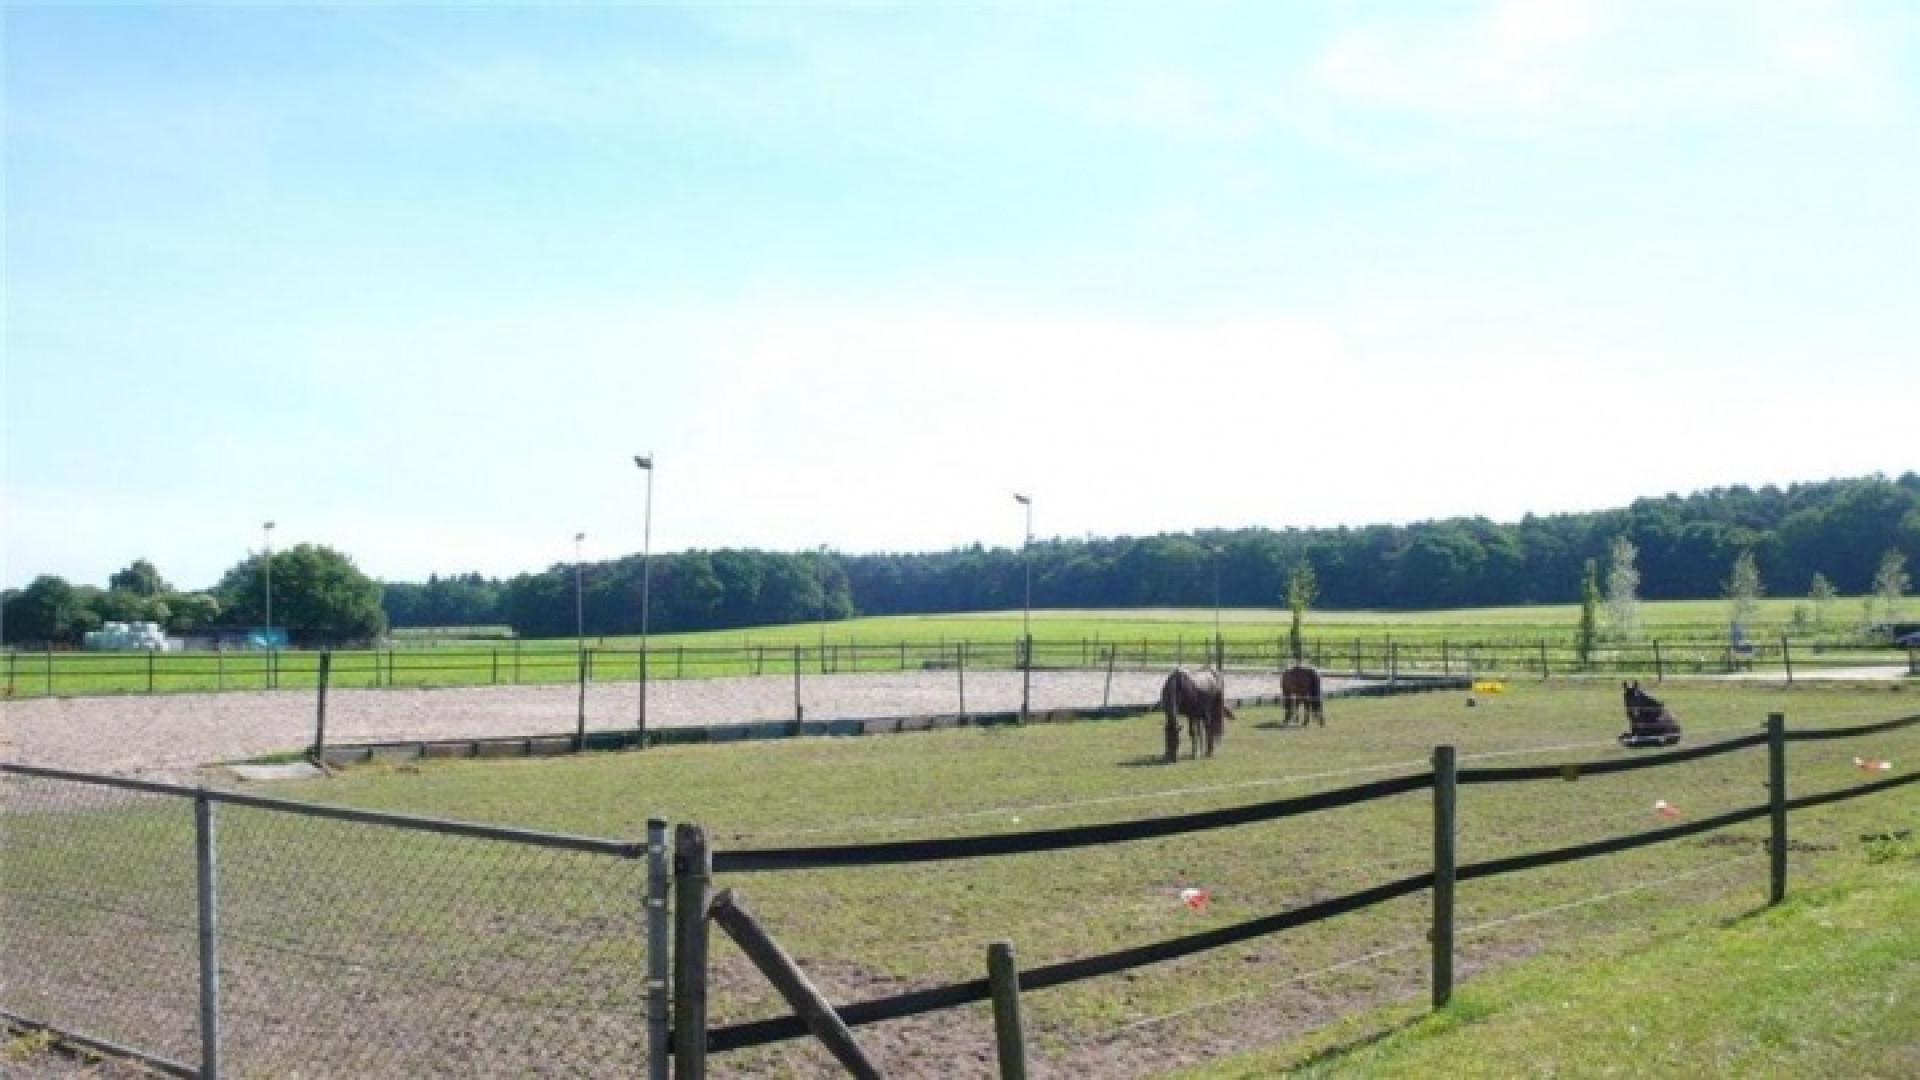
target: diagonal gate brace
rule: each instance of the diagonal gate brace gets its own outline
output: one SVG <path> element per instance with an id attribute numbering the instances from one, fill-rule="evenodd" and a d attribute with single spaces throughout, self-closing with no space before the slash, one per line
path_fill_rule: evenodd
<path id="1" fill-rule="evenodd" d="M 855 1042 L 850 1030 L 801 969 L 742 904 L 732 888 L 716 894 L 709 905 L 708 915 L 726 932 L 779 991 L 810 1031 L 854 1077 L 879 1079 L 884 1075 Z"/>

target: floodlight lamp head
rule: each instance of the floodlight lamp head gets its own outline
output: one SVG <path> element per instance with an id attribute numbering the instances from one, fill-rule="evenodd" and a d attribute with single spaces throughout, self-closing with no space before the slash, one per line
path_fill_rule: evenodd
<path id="1" fill-rule="evenodd" d="M 651 471 L 653 464 L 651 455 L 635 455 L 633 459 L 637 467 L 643 470 Z"/>

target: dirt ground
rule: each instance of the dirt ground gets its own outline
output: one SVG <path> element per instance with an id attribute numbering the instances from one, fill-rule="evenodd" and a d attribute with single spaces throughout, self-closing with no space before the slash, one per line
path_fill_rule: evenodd
<path id="1" fill-rule="evenodd" d="M 0 761 L 183 783 L 193 783 L 203 766 L 304 749 L 314 742 L 318 697 L 313 690 L 31 699 L 0 704 Z M 433 689 L 331 690 L 326 699 L 327 744 L 572 733 L 578 724 L 578 685 Z M 1023 680 L 1019 672 L 980 671 L 948 672 L 801 675 L 797 695 L 807 721 L 1018 711 Z M 793 720 L 796 711 L 796 680 L 786 675 L 652 682 L 648 689 L 648 724 L 656 728 Z M 1102 671 L 1034 672 L 1029 707 L 1040 712 L 1156 703 L 1165 671 Z M 630 730 L 638 720 L 638 683 L 592 684 L 586 698 L 587 730 Z M 1279 675 L 1272 672 L 1229 672 L 1228 693 L 1234 700 L 1279 696 Z"/>

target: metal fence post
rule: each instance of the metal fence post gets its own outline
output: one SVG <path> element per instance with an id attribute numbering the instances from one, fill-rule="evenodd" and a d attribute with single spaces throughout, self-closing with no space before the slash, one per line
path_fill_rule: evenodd
<path id="1" fill-rule="evenodd" d="M 667 1080 L 670 1033 L 669 983 L 671 958 L 669 951 L 669 869 L 665 820 L 649 819 L 647 827 L 647 956 L 646 1012 L 648 1023 L 648 1080 Z"/>
<path id="2" fill-rule="evenodd" d="M 1793 685 L 1794 677 L 1792 660 L 1788 635 L 1782 633 L 1780 638 L 1783 664 L 1785 669 L 1786 681 L 1789 686 Z"/>
<path id="3" fill-rule="evenodd" d="M 200 1077 L 204 1080 L 218 1080 L 220 1072 L 219 993 L 215 827 L 212 804 L 204 790 L 196 795 L 194 806 L 197 884 L 199 986 L 199 1019 L 201 1050 Z"/>
<path id="4" fill-rule="evenodd" d="M 1788 837 L 1785 720 L 1784 713 L 1774 712 L 1767 717 L 1770 819 L 1771 823 L 1770 854 L 1771 869 L 1769 903 L 1780 903 L 1786 896 Z"/>
<path id="5" fill-rule="evenodd" d="M 682 823 L 675 828 L 674 876 L 676 897 L 674 907 L 675 939 L 673 961 L 673 1055 L 675 1080 L 704 1080 L 706 1073 L 707 1008 L 707 971 L 709 938 L 708 909 L 711 898 L 712 860 L 703 826 Z"/>
<path id="6" fill-rule="evenodd" d="M 1431 935 L 1432 957 L 1432 1004 L 1435 1009 L 1443 1008 L 1450 1002 L 1453 979 L 1454 901 L 1456 858 L 1455 835 L 1457 800 L 1456 749 L 1443 744 L 1434 750 L 1433 823 L 1434 874 Z"/>

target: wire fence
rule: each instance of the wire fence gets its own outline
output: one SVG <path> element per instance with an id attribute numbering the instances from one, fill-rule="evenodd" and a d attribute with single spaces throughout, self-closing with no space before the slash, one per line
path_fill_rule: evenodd
<path id="1" fill-rule="evenodd" d="M 665 863 L 642 845 L 320 807 L 232 794 L 1 765 L 0 846 L 6 866 L 0 897 L 0 1014 L 18 1026 L 51 1029 L 177 1075 L 289 1076 L 638 1074 L 649 1060 L 650 1021 L 665 1017 L 650 953 L 649 911 L 649 887 L 664 895 Z M 664 1052 L 664 1025 L 651 1034 Z"/>
<path id="2" fill-rule="evenodd" d="M 499 686 L 901 671 L 1160 669 L 1202 665 L 1248 670 L 1279 670 L 1294 660 L 1288 641 L 1177 636 L 1169 638 L 1111 639 L 1023 639 L 785 644 L 670 645 L 645 649 L 633 643 L 607 644 L 516 640 L 503 645 L 320 651 L 281 650 L 136 653 L 8 650 L 0 655 L 0 696 L 18 698 L 104 694 L 202 692 L 313 688 L 323 679 L 320 656 L 331 655 L 330 684 L 344 688 Z M 1828 668 L 1868 665 L 1901 666 L 1920 675 L 1920 649 L 1852 646 L 1782 635 L 1772 640 L 1734 643 L 1722 638 L 1657 639 L 1583 647 L 1571 637 L 1398 640 L 1388 637 L 1314 637 L 1303 640 L 1302 660 L 1330 674 L 1369 678 L 1421 675 L 1553 678 L 1572 675 L 1675 676 L 1742 673 L 1777 676 L 1787 681 Z"/>

